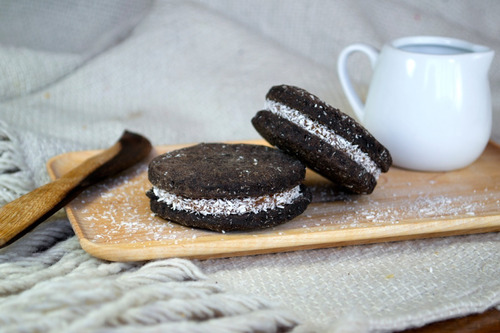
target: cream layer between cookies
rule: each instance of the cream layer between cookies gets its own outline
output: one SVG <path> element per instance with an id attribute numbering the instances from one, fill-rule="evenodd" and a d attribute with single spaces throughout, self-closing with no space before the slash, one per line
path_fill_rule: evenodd
<path id="1" fill-rule="evenodd" d="M 276 208 L 282 208 L 287 204 L 291 204 L 297 198 L 302 195 L 299 184 L 292 189 L 270 195 L 255 197 L 249 197 L 233 199 L 192 199 L 179 196 L 153 186 L 153 192 L 157 197 L 159 202 L 163 202 L 170 206 L 175 210 L 180 210 L 203 215 L 229 215 L 233 214 L 242 215 L 248 213 L 258 213 L 264 211 L 272 210 Z"/>
<path id="2" fill-rule="evenodd" d="M 368 172 L 378 179 L 381 172 L 381 170 L 371 158 L 356 145 L 353 144 L 327 127 L 311 119 L 303 114 L 299 111 L 281 103 L 268 99 L 267 98 L 264 107 L 267 110 L 291 122 L 312 134 L 318 137 L 335 148 L 344 152 L 352 159 L 359 164 Z"/>

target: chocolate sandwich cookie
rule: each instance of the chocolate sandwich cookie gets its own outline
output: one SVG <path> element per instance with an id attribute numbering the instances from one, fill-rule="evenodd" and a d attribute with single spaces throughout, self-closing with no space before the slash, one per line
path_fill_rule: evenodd
<path id="1" fill-rule="evenodd" d="M 152 211 L 159 216 L 185 226 L 221 231 L 249 230 L 270 227 L 283 223 L 301 214 L 311 201 L 311 195 L 307 188 L 301 184 L 305 176 L 305 164 L 275 148 L 257 145 L 240 144 L 203 143 L 197 145 L 169 152 L 155 158 L 149 163 L 148 177 L 153 186 L 147 193 Z"/>
<path id="2" fill-rule="evenodd" d="M 381 144 L 361 125 L 352 118 L 301 88 L 284 85 L 272 87 L 266 96 L 265 110 L 259 111 L 252 120 L 255 129 L 270 143 L 290 154 L 295 156 L 309 167 L 352 193 L 371 193 L 377 184 L 377 180 L 381 172 L 387 172 L 392 163 L 392 159 L 388 150 Z"/>

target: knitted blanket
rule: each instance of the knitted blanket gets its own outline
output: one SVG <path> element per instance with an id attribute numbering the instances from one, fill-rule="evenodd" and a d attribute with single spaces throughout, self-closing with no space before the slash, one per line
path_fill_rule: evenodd
<path id="1" fill-rule="evenodd" d="M 0 0 L 0 206 L 49 181 L 45 164 L 51 156 L 70 151 L 106 148 L 115 142 L 125 128 L 146 135 L 154 145 L 260 138 L 249 121 L 263 105 L 265 93 L 272 85 L 284 83 L 303 87 L 347 113 L 351 112 L 335 73 L 336 58 L 343 47 L 355 42 L 367 42 L 378 48 L 387 40 L 410 35 L 442 35 L 469 40 L 499 50 L 499 1 L 491 0 L 473 4 L 467 1 L 319 1 L 258 0 L 250 2 L 223 0 L 170 1 L 14 1 Z M 164 259 L 145 262 L 106 262 L 83 252 L 63 210 L 19 240 L 0 250 L 0 332 L 321 332 L 371 332 L 400 330 L 447 318 L 483 311 L 500 305 L 500 233 L 494 233 L 209 260 Z M 500 142 L 500 61 L 495 58 L 490 73 L 494 118 L 493 139 Z M 353 81 L 362 95 L 366 92 L 371 72 L 367 59 L 353 57 Z"/>

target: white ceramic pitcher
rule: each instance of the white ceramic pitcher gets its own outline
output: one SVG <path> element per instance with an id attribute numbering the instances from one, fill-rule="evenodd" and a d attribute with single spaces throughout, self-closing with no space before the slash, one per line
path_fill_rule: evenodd
<path id="1" fill-rule="evenodd" d="M 380 52 L 371 46 L 364 44 L 353 44 L 344 49 L 340 54 L 338 60 L 338 70 L 339 78 L 345 93 L 358 119 L 391 153 L 395 165 L 404 168 L 426 171 L 445 171 L 465 167 L 477 159 L 483 151 L 490 137 L 492 122 L 491 96 L 488 78 L 488 72 L 494 53 L 490 48 L 451 38 L 424 36 L 417 36 L 398 39 L 384 45 Z M 362 52 L 368 56 L 373 69 L 373 73 L 366 101 L 364 105 L 352 86 L 347 69 L 347 58 L 354 52 Z"/>

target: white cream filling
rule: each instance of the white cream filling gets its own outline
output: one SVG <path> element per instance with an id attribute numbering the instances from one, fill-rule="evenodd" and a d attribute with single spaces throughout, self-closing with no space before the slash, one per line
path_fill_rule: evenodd
<path id="1" fill-rule="evenodd" d="M 359 164 L 377 179 L 378 179 L 381 172 L 380 168 L 375 163 L 371 158 L 356 145 L 353 144 L 327 127 L 307 117 L 300 112 L 281 103 L 266 98 L 265 109 L 281 117 L 290 121 L 314 135 L 315 135 L 335 148 L 344 152 L 352 159 Z"/>
<path id="2" fill-rule="evenodd" d="M 206 215 L 228 215 L 235 214 L 240 215 L 248 213 L 257 213 L 270 210 L 277 208 L 283 208 L 286 204 L 290 204 L 301 195 L 300 189 L 300 185 L 289 190 L 269 195 L 254 197 L 249 197 L 233 199 L 193 199 L 179 196 L 153 186 L 153 191 L 159 201 L 167 204 L 174 210 L 179 210 Z"/>

